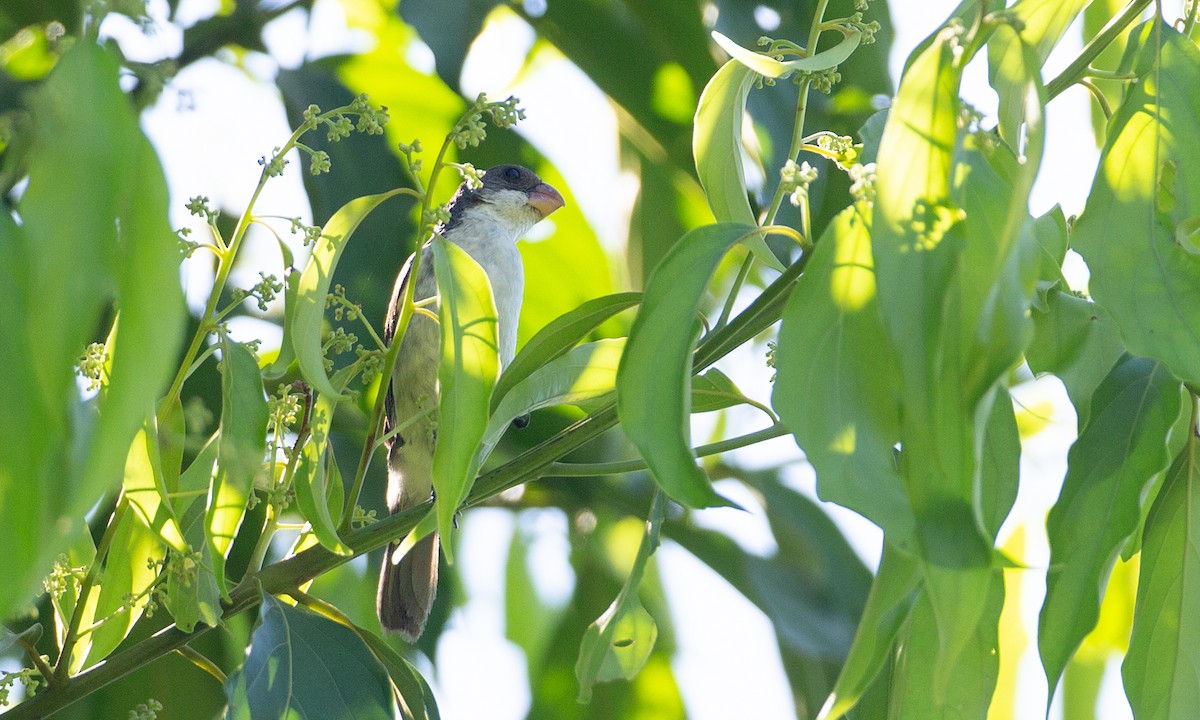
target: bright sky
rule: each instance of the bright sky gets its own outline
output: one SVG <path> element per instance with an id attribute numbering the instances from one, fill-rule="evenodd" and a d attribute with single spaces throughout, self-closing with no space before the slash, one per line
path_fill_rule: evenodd
<path id="1" fill-rule="evenodd" d="M 513 86 L 522 57 L 533 41 L 532 31 L 512 15 L 490 24 L 466 61 L 463 83 L 466 94 L 519 95 L 529 116 L 520 129 L 562 172 L 606 247 L 620 247 L 637 182 L 618 171 L 616 117 L 600 92 L 569 62 L 545 62 Z M 257 77 L 272 78 L 276 65 L 267 58 L 250 58 L 250 74 L 210 59 L 185 69 L 143 121 L 163 158 L 173 195 L 172 220 L 176 227 L 192 223 L 182 206 L 189 196 L 206 194 L 222 207 L 242 208 L 259 176 L 256 160 L 289 133 L 279 99 Z M 690 717 L 700 720 L 734 717 L 791 720 L 795 714 L 769 621 L 726 583 L 684 551 L 668 542 L 658 554 L 678 632 L 679 651 L 674 664 Z M 439 672 L 432 676 L 446 720 L 523 718 L 528 708 L 524 659 L 503 637 L 504 554 L 515 525 L 506 511 L 475 511 L 464 524 L 461 558 L 472 600 L 455 613 L 438 649 Z M 1027 442 L 1022 462 L 1023 486 L 1014 516 L 1031 522 L 1029 563 L 1044 567 L 1047 556 L 1041 523 L 1061 484 L 1067 444 L 1073 439 L 1075 418 L 1058 382 L 1049 379 L 1016 389 L 1017 401 L 1051 415 L 1050 427 Z M 1046 155 L 1030 206 L 1037 215 L 1059 202 L 1068 215 L 1080 212 L 1098 157 L 1089 129 L 1087 92 L 1072 88 L 1048 108 Z M 360 47 L 362 40 L 347 31 L 336 0 L 317 0 L 312 28 L 299 13 L 283 17 L 268 29 L 267 44 L 285 66 L 295 66 L 305 58 Z M 520 529 L 533 534 L 540 592 L 550 600 L 564 601 L 574 580 L 566 561 L 566 521 L 555 511 L 523 514 Z M 908 53 L 959 4 L 954 0 L 925 0 L 917 13 L 909 2 L 892 2 L 896 36 L 890 65 L 896 78 Z M 104 28 L 122 39 L 131 60 L 152 60 L 178 53 L 181 38 L 174 26 L 162 23 L 148 42 L 130 23 L 115 19 Z M 701 514 L 702 523 L 724 529 L 754 552 L 773 553 L 774 544 L 762 514 L 719 510 Z M 298 171 L 270 182 L 258 208 L 264 214 L 309 215 Z M 729 359 L 726 369 L 752 397 L 769 398 L 761 348 L 748 348 Z M 847 510 L 826 506 L 870 565 L 878 561 L 880 535 L 875 528 Z M 1027 653 L 1021 665 L 1021 717 L 1039 717 L 1045 702 L 1045 683 L 1036 657 Z M 991 117 L 997 105 L 981 58 L 967 68 L 963 97 Z M 737 461 L 752 466 L 801 456 L 787 438 L 736 455 Z M 1033 629 L 1045 584 L 1040 572 L 1030 571 L 1020 600 L 1024 616 Z M 1054 76 L 1081 47 L 1076 27 L 1047 63 L 1046 78 Z M 1104 720 L 1131 717 L 1118 685 L 1110 681 L 1102 704 Z M 202 306 L 209 272 L 195 266 L 186 275 L 190 302 Z M 211 14 L 217 0 L 182 0 L 180 17 L 197 19 Z M 790 480 L 810 494 L 814 484 L 810 468 L 798 461 Z M 239 331 L 277 343 L 266 323 L 246 323 Z M 751 412 L 731 417 L 731 426 L 760 427 L 762 420 Z M 719 489 L 754 509 L 755 501 L 730 482 Z M 166 0 L 151 0 L 152 16 L 165 17 Z M 433 66 L 429 52 L 416 47 L 409 55 Z M 712 427 L 698 422 L 697 438 Z M 578 143 L 581 122 L 589 142 Z"/>

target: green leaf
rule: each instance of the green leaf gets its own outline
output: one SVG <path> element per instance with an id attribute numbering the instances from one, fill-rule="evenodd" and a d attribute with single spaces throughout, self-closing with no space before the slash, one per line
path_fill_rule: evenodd
<path id="1" fill-rule="evenodd" d="M 1084 11 L 1083 38 L 1093 38 L 1129 4 L 1125 0 L 1093 0 Z M 1090 64 L 1091 67 L 1116 72 L 1122 64 L 1133 28 L 1126 27 Z M 1110 119 L 1098 102 L 1090 102 L 1092 126 L 1097 147 L 1104 146 Z M 1120 105 L 1124 92 L 1125 83 L 1097 83 L 1110 108 Z"/>
<path id="2" fill-rule="evenodd" d="M 302 449 L 293 484 L 299 509 L 310 525 L 314 534 L 323 546 L 336 554 L 352 555 L 353 551 L 341 541 L 337 531 L 337 524 L 327 499 L 328 485 L 325 474 L 325 455 L 333 451 L 328 442 L 328 434 L 337 400 L 323 394 L 318 394 L 310 415 L 311 436 Z M 334 386 L 344 387 L 344 381 L 334 380 Z"/>
<path id="3" fill-rule="evenodd" d="M 504 370 L 497 382 L 492 397 L 491 406 L 494 411 L 511 389 L 552 360 L 563 355 L 611 317 L 641 302 L 641 293 L 628 292 L 608 295 L 585 302 L 573 310 L 551 321 L 528 341 Z"/>
<path id="4" fill-rule="evenodd" d="M 224 686 L 229 707 L 226 717 L 235 720 L 254 718 L 287 718 L 297 720 L 314 720 L 330 718 L 392 719 L 391 694 L 387 672 L 360 637 L 347 627 L 305 610 L 291 607 L 266 594 L 261 605 L 259 626 L 254 630 L 244 666 L 230 675 Z"/>
<path id="5" fill-rule="evenodd" d="M 338 397 L 338 392 L 332 386 L 325 368 L 322 344 L 322 332 L 326 302 L 335 269 L 345 247 L 357 227 L 368 214 L 386 200 L 407 190 L 399 188 L 387 192 L 358 198 L 347 203 L 334 214 L 323 228 L 321 236 L 314 245 L 310 258 L 299 278 L 295 302 L 294 328 L 291 340 L 298 364 L 305 379 L 319 393 Z"/>
<path id="6" fill-rule="evenodd" d="M 492 413 L 482 440 L 483 458 L 487 456 L 513 420 L 535 410 L 556 405 L 592 405 L 602 398 L 609 398 L 615 387 L 618 368 L 626 343 L 626 338 L 601 340 L 581 345 L 547 362 L 511 388 Z"/>
<path id="7" fill-rule="evenodd" d="M 810 56 L 786 61 L 781 61 L 769 56 L 743 48 L 719 32 L 713 31 L 712 36 L 715 42 L 735 60 L 758 74 L 771 78 L 779 78 L 795 72 L 815 72 L 834 68 L 848 59 L 858 47 L 862 39 L 862 32 L 857 28 L 849 28 L 837 44 Z"/>
<path id="8" fill-rule="evenodd" d="M 691 355 L 696 343 L 695 318 L 700 299 L 720 260 L 732 245 L 756 229 L 744 225 L 721 223 L 692 230 L 667 254 L 648 282 L 640 311 L 635 319 L 617 377 L 617 406 L 623 429 L 640 451 L 658 483 L 677 501 L 696 508 L 730 505 L 729 501 L 716 494 L 704 472 L 695 463 L 690 442 Z"/>
<path id="9" fill-rule="evenodd" d="M 470 491 L 479 464 L 478 448 L 488 426 L 490 399 L 499 371 L 498 319 L 490 284 L 485 272 L 466 251 L 439 237 L 431 242 L 439 294 L 439 318 L 441 333 L 441 359 L 438 370 L 439 392 L 437 441 L 433 461 L 433 480 L 436 497 L 437 521 L 447 559 L 452 560 L 451 532 L 458 507 Z"/>
<path id="10" fill-rule="evenodd" d="M 1200 509 L 1200 476 L 1196 438 L 1191 437 L 1167 474 L 1166 482 L 1147 519 L 1133 628 L 1129 649 L 1122 667 L 1124 686 L 1134 712 L 1138 720 L 1163 720 L 1187 717 L 1200 707 L 1200 683 L 1195 670 L 1200 666 Z"/>
<path id="11" fill-rule="evenodd" d="M 988 42 L 989 83 L 999 95 L 999 131 L 1002 138 L 1012 147 L 1019 147 L 1019 129 L 1024 117 L 1024 110 L 1031 91 L 1026 70 L 1027 59 L 1022 54 L 1032 49 L 1035 66 L 1040 68 L 1075 18 L 1091 0 L 1020 0 L 1007 9 L 1022 27 L 1019 37 L 1012 31 L 995 33 Z"/>
<path id="12" fill-rule="evenodd" d="M 714 216 L 719 223 L 757 224 L 747 196 L 742 155 L 741 137 L 747 97 L 756 74 L 738 61 L 730 60 L 716 72 L 702 93 L 694 120 L 693 151 L 698 175 Z M 747 238 L 749 247 L 760 261 L 781 272 L 784 267 L 767 245 L 762 235 Z"/>
<path id="13" fill-rule="evenodd" d="M 206 513 L 207 543 L 209 557 L 223 594 L 227 592 L 225 577 L 225 559 L 242 523 L 256 474 L 261 470 L 265 454 L 268 413 L 260 371 L 253 355 L 246 346 L 231 340 L 224 334 L 221 340 L 222 413 L 218 449 L 218 469 L 211 486 Z"/>
<path id="14" fill-rule="evenodd" d="M 1087 206 L 1074 227 L 1074 244 L 1089 265 L 1091 295 L 1113 318 L 1130 353 L 1162 360 L 1173 373 L 1185 381 L 1200 382 L 1200 258 L 1179 245 L 1174 234 L 1180 221 L 1200 214 L 1200 195 L 1190 190 L 1200 186 L 1200 165 L 1193 161 L 1195 137 L 1200 137 L 1200 48 L 1169 26 L 1153 21 L 1141 26 L 1134 70 L 1139 77 L 1114 115 Z"/>
<path id="15" fill-rule="evenodd" d="M 892 544 L 902 545 L 915 529 L 912 509 L 900 476 L 894 452 L 900 433 L 899 378 L 896 358 L 879 315 L 870 234 L 870 211 L 851 206 L 841 213 L 825 232 L 785 308 L 776 353 L 777 376 L 771 402 L 816 471 L 818 493 L 822 499 L 850 508 L 883 528 Z"/>
<path id="16" fill-rule="evenodd" d="M 1125 352 L 1112 319 L 1101 313 L 1093 302 L 1066 292 L 1051 290 L 1046 294 L 1044 311 L 1033 311 L 1034 335 L 1025 355 L 1034 374 L 1051 373 L 1061 380 L 1076 411 L 1078 428 L 1084 427 L 1089 420 L 1092 397 L 1097 387 Z"/>
<path id="17" fill-rule="evenodd" d="M 889 655 L 909 616 L 921 584 L 919 569 L 912 558 L 885 541 L 881 562 L 872 586 L 848 656 L 839 675 L 833 692 L 822 707 L 818 720 L 838 720 L 857 704 L 887 661 Z"/>
<path id="18" fill-rule="evenodd" d="M 1051 511 L 1047 523 L 1052 559 L 1047 576 L 1047 589 L 1039 624 L 1039 648 L 1049 685 L 1055 687 L 1068 660 L 1099 617 L 1099 603 L 1118 553 L 1139 524 L 1144 491 L 1157 475 L 1165 471 L 1181 439 L 1170 434 L 1181 412 L 1190 412 L 1190 403 L 1182 402 L 1180 385 L 1159 361 L 1125 356 L 1098 387 L 1092 402 L 1092 416 L 1068 454 L 1068 471 L 1058 500 Z"/>
<path id="19" fill-rule="evenodd" d="M 125 468 L 123 491 L 136 518 L 174 549 L 181 552 L 187 549 L 177 518 L 174 513 L 161 472 L 161 461 L 153 422 L 148 422 L 149 428 L 144 428 L 135 435 L 133 443 L 129 450 Z"/>

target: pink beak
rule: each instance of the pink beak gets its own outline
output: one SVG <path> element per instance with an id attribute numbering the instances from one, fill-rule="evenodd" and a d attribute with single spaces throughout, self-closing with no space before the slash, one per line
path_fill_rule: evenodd
<path id="1" fill-rule="evenodd" d="M 528 191 L 529 204 L 537 211 L 542 219 L 565 205 L 565 201 L 559 192 L 547 183 L 541 183 Z"/>

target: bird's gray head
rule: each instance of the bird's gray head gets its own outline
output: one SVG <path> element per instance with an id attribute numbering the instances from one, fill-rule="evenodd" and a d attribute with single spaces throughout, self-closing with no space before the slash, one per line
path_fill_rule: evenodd
<path id="1" fill-rule="evenodd" d="M 516 165 L 498 165 L 485 171 L 482 177 L 482 187 L 471 188 L 465 183 L 459 188 L 450 204 L 450 219 L 443 231 L 449 232 L 472 216 L 484 214 L 492 221 L 502 223 L 510 229 L 514 237 L 524 234 L 538 222 L 565 204 L 560 193 L 529 169 Z"/>

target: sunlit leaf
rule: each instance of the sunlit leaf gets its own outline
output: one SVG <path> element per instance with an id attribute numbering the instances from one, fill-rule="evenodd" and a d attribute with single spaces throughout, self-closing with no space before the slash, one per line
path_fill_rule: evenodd
<path id="1" fill-rule="evenodd" d="M 495 446 L 503 433 L 513 420 L 535 410 L 556 405 L 583 405 L 610 396 L 615 387 L 618 367 L 626 344 L 625 338 L 607 339 L 581 345 L 547 362 L 511 388 L 492 413 L 482 443 L 485 453 Z"/>
<path id="2" fill-rule="evenodd" d="M 230 706 L 226 717 L 235 720 L 264 717 L 312 720 L 340 717 L 368 720 L 392 718 L 391 695 L 387 672 L 363 641 L 349 628 L 303 609 L 291 607 L 266 594 L 260 610 L 260 624 L 254 631 L 244 666 L 230 675 L 224 687 Z"/>
<path id="3" fill-rule="evenodd" d="M 1200 136 L 1200 48 L 1171 27 L 1152 20 L 1140 28 L 1134 68 L 1139 77 L 1114 115 L 1087 206 L 1074 227 L 1074 244 L 1087 261 L 1091 272 L 1090 289 L 1095 300 L 1116 321 L 1125 344 L 1133 354 L 1162 360 L 1175 375 L 1190 382 L 1200 381 L 1200 258 L 1177 244 L 1174 228 L 1184 219 L 1200 215 L 1200 195 L 1190 189 L 1200 187 L 1200 165 L 1192 160 L 1195 138 Z"/>
<path id="4" fill-rule="evenodd" d="M 871 254 L 870 213 L 855 206 L 844 211 L 827 229 L 785 309 L 776 352 L 777 377 L 771 404 L 792 432 L 817 474 L 817 490 L 821 498 L 855 510 L 885 529 L 891 542 L 902 545 L 915 528 L 911 506 L 901 481 L 894 450 L 900 434 L 899 379 L 897 361 L 879 315 L 874 270 Z M 857 349 L 872 346 L 872 353 Z"/>
<path id="5" fill-rule="evenodd" d="M 478 465 L 478 448 L 487 428 L 491 395 L 499 372 L 499 348 L 497 311 L 486 272 L 463 249 L 439 237 L 432 242 L 434 264 L 439 292 L 439 318 L 441 333 L 441 358 L 439 369 L 438 433 L 433 462 L 433 482 L 436 495 L 437 523 L 447 558 L 452 559 L 451 531 L 458 506 L 470 491 Z"/>
<path id="6" fill-rule="evenodd" d="M 175 550 L 184 552 L 186 545 L 178 520 L 174 513 L 161 472 L 161 463 L 156 433 L 151 423 L 148 431 L 144 428 L 136 434 L 126 462 L 123 491 L 136 518 Z"/>
<path id="7" fill-rule="evenodd" d="M 130 508 L 116 515 L 116 524 L 99 586 L 93 621 L 104 620 L 103 624 L 83 637 L 71 662 L 71 671 L 75 672 L 94 665 L 104 659 L 126 638 L 145 611 L 149 598 L 146 593 L 158 575 L 159 567 L 151 563 L 163 559 L 165 547 L 157 534 L 150 530 L 134 516 Z"/>
<path id="8" fill-rule="evenodd" d="M 323 394 L 318 394 L 311 410 L 310 419 L 311 436 L 302 449 L 294 480 L 294 486 L 298 506 L 321 544 L 333 552 L 345 555 L 353 554 L 352 550 L 341 541 L 337 531 L 337 524 L 327 499 L 328 483 L 325 474 L 325 454 L 333 452 L 328 443 L 328 434 L 337 400 Z M 333 385 L 344 388 L 345 378 L 335 378 Z"/>

